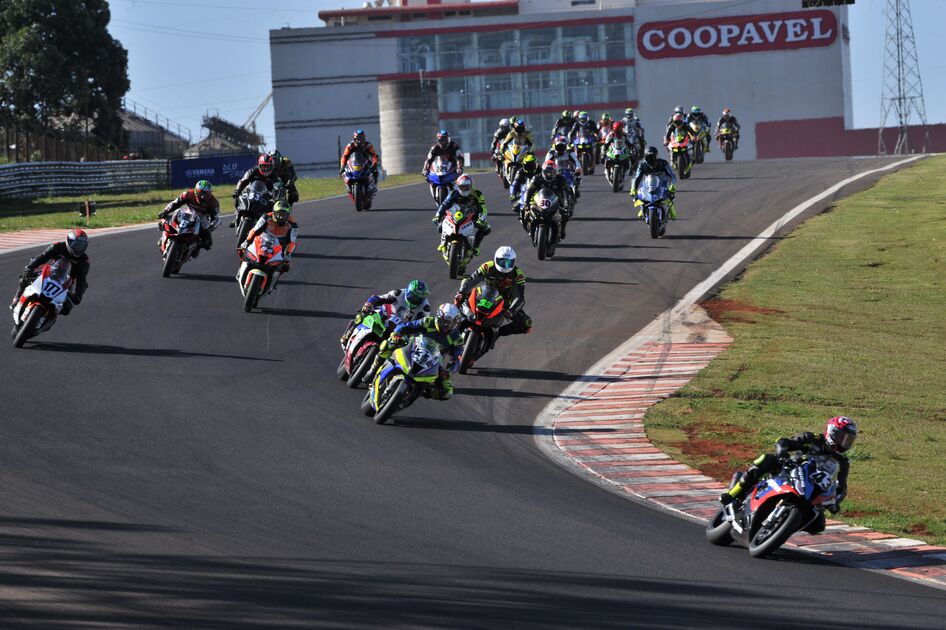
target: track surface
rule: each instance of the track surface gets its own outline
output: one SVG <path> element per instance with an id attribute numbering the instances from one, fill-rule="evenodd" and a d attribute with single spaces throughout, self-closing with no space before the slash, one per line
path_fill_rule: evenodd
<path id="1" fill-rule="evenodd" d="M 184 277 L 161 279 L 155 230 L 98 238 L 92 242 L 90 289 L 82 306 L 22 351 L 0 344 L 2 411 L 0 454 L 0 615 L 12 624 L 48 628 L 93 625 L 249 628 L 324 625 L 343 627 L 428 625 L 453 627 L 800 626 L 880 628 L 941 626 L 946 593 L 785 553 L 770 561 L 753 561 L 743 549 L 716 549 L 706 543 L 701 528 L 615 496 L 565 471 L 536 450 L 532 421 L 547 401 L 595 361 L 651 320 L 789 207 L 851 174 L 881 165 L 881 160 L 788 160 L 704 166 L 679 187 L 680 219 L 659 242 L 648 239 L 643 224 L 629 221 L 629 198 L 607 192 L 600 174 L 588 181 L 567 238 L 554 261 L 540 263 L 508 210 L 494 175 L 477 176 L 491 202 L 494 231 L 483 251 L 511 242 L 529 278 L 526 309 L 537 323 L 532 335 L 504 339 L 476 374 L 456 377 L 457 396 L 446 404 L 421 399 L 391 426 L 376 426 L 358 412 L 360 397 L 333 376 L 340 354 L 336 340 L 350 315 L 370 292 L 403 285 L 411 276 L 429 279 L 435 301 L 450 299 L 456 288 L 435 250 L 431 202 L 424 186 L 381 191 L 375 211 L 358 216 L 347 198 L 304 204 L 297 211 L 303 233 L 292 273 L 264 303 L 264 313 L 242 314 L 231 231 L 219 230 L 214 249 L 186 267 Z M 0 276 L 11 284 L 27 257 L 20 253 L 0 257 Z"/>

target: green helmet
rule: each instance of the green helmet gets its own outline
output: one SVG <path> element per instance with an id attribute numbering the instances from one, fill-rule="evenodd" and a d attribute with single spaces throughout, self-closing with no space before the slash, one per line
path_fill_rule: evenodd
<path id="1" fill-rule="evenodd" d="M 570 113 L 569 110 L 564 110 L 562 113 L 561 117 L 566 118 L 568 118 Z"/>
<path id="2" fill-rule="evenodd" d="M 624 112 L 626 116 L 633 116 L 635 112 L 633 107 L 629 107 L 627 109 L 626 107 L 625 112 Z"/>
<path id="3" fill-rule="evenodd" d="M 212 184 L 206 180 L 201 180 L 196 183 L 194 190 L 195 194 L 199 201 L 203 203 L 209 198 L 213 191 Z"/>
<path id="4" fill-rule="evenodd" d="M 405 291 L 405 298 L 409 305 L 415 308 L 420 306 L 429 295 L 429 289 L 425 282 L 421 280 L 411 280 L 408 285 Z"/>
<path id="5" fill-rule="evenodd" d="M 695 105 L 691 107 L 691 113 L 694 114 L 699 114 L 701 113 L 701 109 L 699 105 Z"/>
<path id="6" fill-rule="evenodd" d="M 278 201 L 274 204 L 272 214 L 273 214 L 273 218 L 278 225 L 282 225 L 286 223 L 291 215 L 291 207 L 289 203 L 285 201 Z"/>
<path id="7" fill-rule="evenodd" d="M 523 169 L 528 173 L 532 173 L 536 171 L 537 165 L 537 160 L 534 154 L 530 153 L 523 159 L 522 163 Z"/>

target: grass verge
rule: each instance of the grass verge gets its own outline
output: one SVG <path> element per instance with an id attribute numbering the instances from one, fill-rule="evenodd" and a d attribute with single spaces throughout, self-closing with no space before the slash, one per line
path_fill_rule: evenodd
<path id="1" fill-rule="evenodd" d="M 80 227 L 100 228 L 151 222 L 156 221 L 156 215 L 165 204 L 180 193 L 180 189 L 158 189 L 143 192 L 129 193 L 99 193 L 85 196 L 53 197 L 31 200 L 0 200 L 0 232 L 43 228 L 48 229 Z M 302 178 L 297 183 L 301 201 L 308 201 L 345 193 L 347 189 L 339 178 Z M 415 174 L 389 176 L 379 184 L 381 188 L 422 181 L 421 177 Z M 78 215 L 77 207 L 87 199 L 95 201 L 97 205 L 96 215 L 88 221 Z M 233 190 L 230 184 L 219 185 L 221 209 L 224 213 L 232 211 L 232 203 L 228 195 Z"/>
<path id="2" fill-rule="evenodd" d="M 746 274 L 704 305 L 735 339 L 734 344 L 678 394 L 651 409 L 645 418 L 649 437 L 669 453 L 723 481 L 758 452 L 771 450 L 777 437 L 806 430 L 818 431 L 826 418 L 844 413 L 857 419 L 862 434 L 853 450 L 849 497 L 839 518 L 848 522 L 940 544 L 946 543 L 946 374 L 943 368 L 946 343 L 946 281 L 942 272 L 946 258 L 946 181 L 941 176 L 946 158 L 936 156 L 880 180 L 874 187 L 840 202 L 833 209 L 806 222 L 747 269 Z"/>

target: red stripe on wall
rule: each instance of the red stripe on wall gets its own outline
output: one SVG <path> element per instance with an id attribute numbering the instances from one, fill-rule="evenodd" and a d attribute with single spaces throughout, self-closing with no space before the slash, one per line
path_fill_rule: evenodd
<path id="1" fill-rule="evenodd" d="M 518 0 L 500 0 L 492 2 L 460 3 L 443 4 L 438 2 L 425 5 L 392 6 L 384 7 L 369 7 L 350 9 L 324 10 L 318 12 L 318 18 L 326 22 L 333 18 L 346 17 L 374 17 L 387 15 L 422 14 L 428 15 L 437 13 L 442 14 L 446 12 L 469 11 L 471 15 L 475 12 L 483 13 L 485 11 L 495 9 L 518 9 Z"/>
<path id="2" fill-rule="evenodd" d="M 568 70 L 593 69 L 611 67 L 626 67 L 635 65 L 635 59 L 615 59 L 602 61 L 528 65 L 511 67 L 486 67 L 424 72 L 423 76 L 429 79 L 468 76 L 479 76 L 503 74 Z M 414 79 L 421 75 L 417 71 L 408 73 L 395 73 L 378 75 L 378 81 L 384 81 Z"/>
<path id="3" fill-rule="evenodd" d="M 843 116 L 826 118 L 783 121 L 769 121 L 756 123 L 755 128 L 757 155 L 759 159 L 794 157 L 829 157 L 863 155 L 876 155 L 878 150 L 878 129 L 845 129 Z M 927 125 L 930 137 L 930 152 L 946 152 L 946 124 Z M 908 129 L 911 151 L 922 151 L 924 132 L 923 127 L 913 126 Z M 896 128 L 884 130 L 884 139 L 889 152 L 895 146 L 898 133 Z"/>
<path id="4" fill-rule="evenodd" d="M 487 110 L 477 110 L 461 112 L 439 112 L 440 120 L 504 117 L 511 115 L 524 115 L 559 112 L 566 106 L 560 105 L 526 108 L 510 108 Z M 630 107 L 637 108 L 637 101 L 625 102 L 600 103 L 569 105 L 569 109 L 575 109 L 592 111 L 615 110 Z"/>
<path id="5" fill-rule="evenodd" d="M 375 33 L 375 37 L 395 37 L 429 35 L 457 33 L 488 32 L 545 28 L 550 27 L 591 25 L 621 23 L 634 23 L 634 16 L 610 16 L 612 17 L 591 18 L 567 20 L 517 23 L 511 22 L 492 24 L 463 26 L 443 28 L 429 28 L 379 31 Z"/>

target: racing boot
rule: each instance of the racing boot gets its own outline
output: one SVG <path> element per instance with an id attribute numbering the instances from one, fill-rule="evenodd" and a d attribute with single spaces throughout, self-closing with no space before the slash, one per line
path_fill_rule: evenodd
<path id="1" fill-rule="evenodd" d="M 675 208 L 675 204 L 671 199 L 668 211 L 670 219 L 675 221 L 677 218 L 677 214 Z"/>

